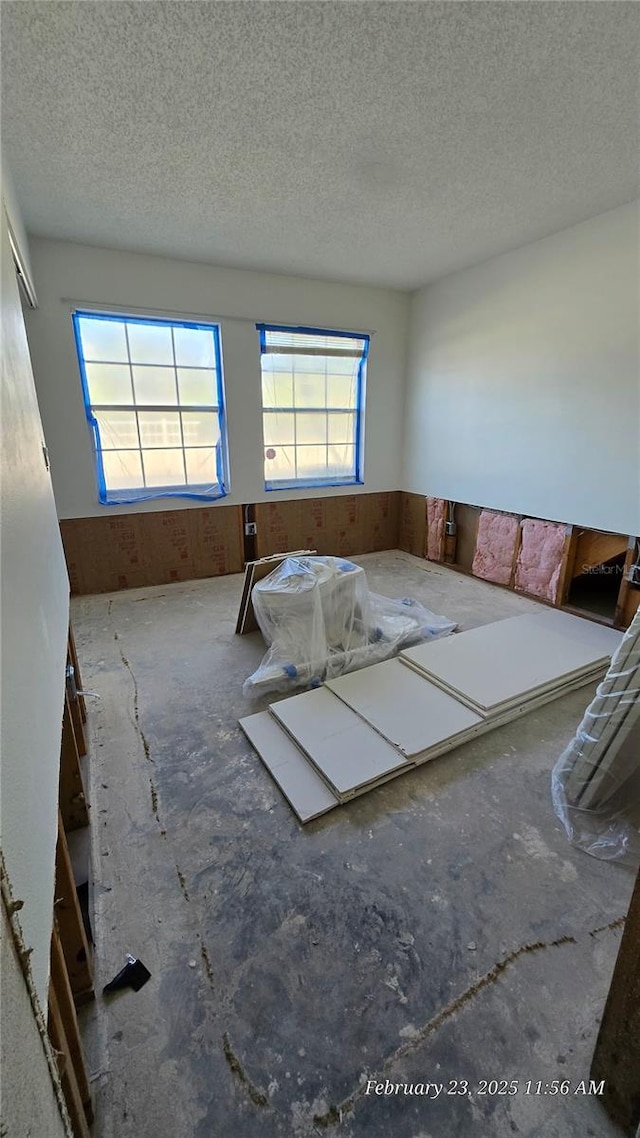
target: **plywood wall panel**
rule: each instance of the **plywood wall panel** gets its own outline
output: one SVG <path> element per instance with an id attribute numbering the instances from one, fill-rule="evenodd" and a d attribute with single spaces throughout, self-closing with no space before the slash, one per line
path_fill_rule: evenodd
<path id="1" fill-rule="evenodd" d="M 427 512 L 425 496 L 401 491 L 399 506 L 399 525 L 398 548 L 419 557 L 426 557 L 426 528 Z"/>
<path id="2" fill-rule="evenodd" d="M 242 571 L 243 565 L 242 509 L 238 506 L 218 506 L 184 510 L 63 520 L 60 525 L 73 594 L 95 593 L 175 582 Z"/>
<path id="3" fill-rule="evenodd" d="M 347 495 L 314 499 L 259 503 L 255 504 L 255 519 L 257 526 L 257 557 L 264 557 L 290 549 L 313 548 L 321 555 L 353 556 L 364 553 L 396 548 L 398 541 L 399 509 L 399 494 L 395 492 L 381 492 L 373 494 Z"/>

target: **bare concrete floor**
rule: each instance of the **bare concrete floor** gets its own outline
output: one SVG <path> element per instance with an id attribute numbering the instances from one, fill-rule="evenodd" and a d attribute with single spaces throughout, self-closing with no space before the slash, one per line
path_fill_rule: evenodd
<path id="1" fill-rule="evenodd" d="M 512 1138 L 606 1138 L 616 1134 L 596 1099 L 572 1092 L 586 1078 L 629 900 L 633 876 L 623 868 L 596 861 L 570 847 L 552 810 L 549 791 L 550 768 L 573 732 L 592 689 L 583 689 L 384 786 L 302 829 L 237 726 L 237 718 L 266 704 L 246 702 L 240 688 L 265 651 L 260 636 L 234 636 L 242 578 L 233 577 L 77 599 L 72 611 L 85 687 L 101 695 L 90 701 L 92 834 L 95 869 L 95 923 L 97 990 L 122 966 L 126 950 L 140 957 L 154 975 L 144 989 L 98 1000 L 82 1015 L 97 1101 L 96 1138 L 310 1138 L 321 1133 L 340 1138 Z M 467 627 L 537 607 L 529 600 L 397 552 L 362 557 L 372 589 L 395 597 L 412 595 Z M 367 1079 L 396 1084 L 467 1083 L 470 1094 L 366 1095 Z M 517 1080 L 517 1094 L 481 1093 L 481 1080 Z M 552 1095 L 553 1080 L 568 1080 L 570 1094 Z"/>

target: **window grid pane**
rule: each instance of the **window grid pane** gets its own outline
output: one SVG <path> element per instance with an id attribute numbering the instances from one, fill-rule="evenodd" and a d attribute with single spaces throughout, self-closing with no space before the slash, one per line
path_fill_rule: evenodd
<path id="1" fill-rule="evenodd" d="M 171 331 L 171 349 L 174 374 L 176 397 L 177 404 L 180 405 L 180 396 L 178 384 L 178 377 L 176 365 L 176 354 L 174 329 L 172 326 Z M 182 453 L 182 465 L 184 476 L 185 486 L 188 482 L 186 459 L 184 451 L 185 446 L 182 415 L 179 415 L 179 422 L 180 442 Z"/>
<path id="2" fill-rule="evenodd" d="M 77 313 L 74 318 L 80 360 L 84 370 L 87 412 L 97 425 L 96 444 L 102 457 L 100 466 L 104 480 L 101 501 L 108 501 L 110 495 L 128 492 L 134 495 L 148 488 L 161 487 L 167 491 L 185 491 L 191 486 L 224 492 L 224 486 L 219 483 L 217 453 L 222 441 L 222 413 L 217 370 L 217 326 L 177 325 L 170 321 L 117 319 Z"/>
<path id="3" fill-rule="evenodd" d="M 157 449 L 143 448 L 142 455 L 146 485 L 158 487 L 186 485 L 184 454 L 182 448 L 167 448 Z"/>
<path id="4" fill-rule="evenodd" d="M 368 338 L 309 332 L 300 333 L 265 328 L 264 347 L 261 356 L 265 479 L 268 486 L 284 482 L 302 484 L 343 481 L 355 481 L 359 478 L 358 441 L 362 408 L 359 404 L 360 375 L 367 354 Z"/>

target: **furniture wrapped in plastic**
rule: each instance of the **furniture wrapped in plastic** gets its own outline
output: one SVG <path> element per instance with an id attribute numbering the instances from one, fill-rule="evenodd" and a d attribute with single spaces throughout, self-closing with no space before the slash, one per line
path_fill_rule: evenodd
<path id="1" fill-rule="evenodd" d="M 571 843 L 593 856 L 605 860 L 618 860 L 634 866 L 640 858 L 640 610 L 620 643 L 605 677 L 598 687 L 595 697 L 587 709 L 574 738 L 557 761 L 552 774 L 552 796 L 555 812 L 563 824 Z"/>
<path id="2" fill-rule="evenodd" d="M 347 672 L 387 659 L 406 647 L 424 640 L 449 635 L 456 627 L 454 622 L 433 613 L 413 599 L 392 600 L 369 591 L 364 570 L 349 560 L 326 556 L 307 556 L 287 559 L 253 588 L 252 601 L 257 621 L 269 649 L 258 669 L 244 683 L 245 694 L 289 691 L 299 687 L 314 686 Z"/>

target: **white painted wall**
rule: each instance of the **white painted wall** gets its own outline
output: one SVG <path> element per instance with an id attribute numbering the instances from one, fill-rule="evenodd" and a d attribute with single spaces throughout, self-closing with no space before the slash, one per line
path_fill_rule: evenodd
<path id="1" fill-rule="evenodd" d="M 413 295 L 406 409 L 404 488 L 410 491 L 622 533 L 640 533 L 640 321 L 639 234 L 637 205 L 629 204 L 560 233 L 441 280 Z"/>
<path id="2" fill-rule="evenodd" d="M 230 269 L 39 239 L 32 241 L 32 257 L 38 293 L 39 309 L 28 316 L 28 332 L 59 514 L 62 518 L 190 507 L 188 499 L 159 499 L 133 506 L 100 506 L 97 500 L 91 442 L 85 419 L 71 320 L 72 302 L 122 306 L 136 312 L 219 318 L 221 325 L 231 471 L 231 494 L 223 501 L 229 504 L 329 494 L 394 490 L 400 488 L 405 360 L 410 295 L 402 292 Z M 300 491 L 264 492 L 259 349 L 255 321 L 289 323 L 361 331 L 374 331 L 368 365 L 365 434 L 365 486 Z"/>
<path id="3" fill-rule="evenodd" d="M 68 620 L 68 583 L 50 478 L 42 454 L 43 437 L 18 289 L 3 215 L 1 259 L 2 400 L 1 509 L 0 513 L 2 632 L 0 787 L 1 796 L 0 837 L 7 871 L 15 897 L 25 902 L 19 918 L 27 945 L 32 947 L 31 968 L 41 1006 L 46 1009 L 53 906 L 60 746 Z"/>

